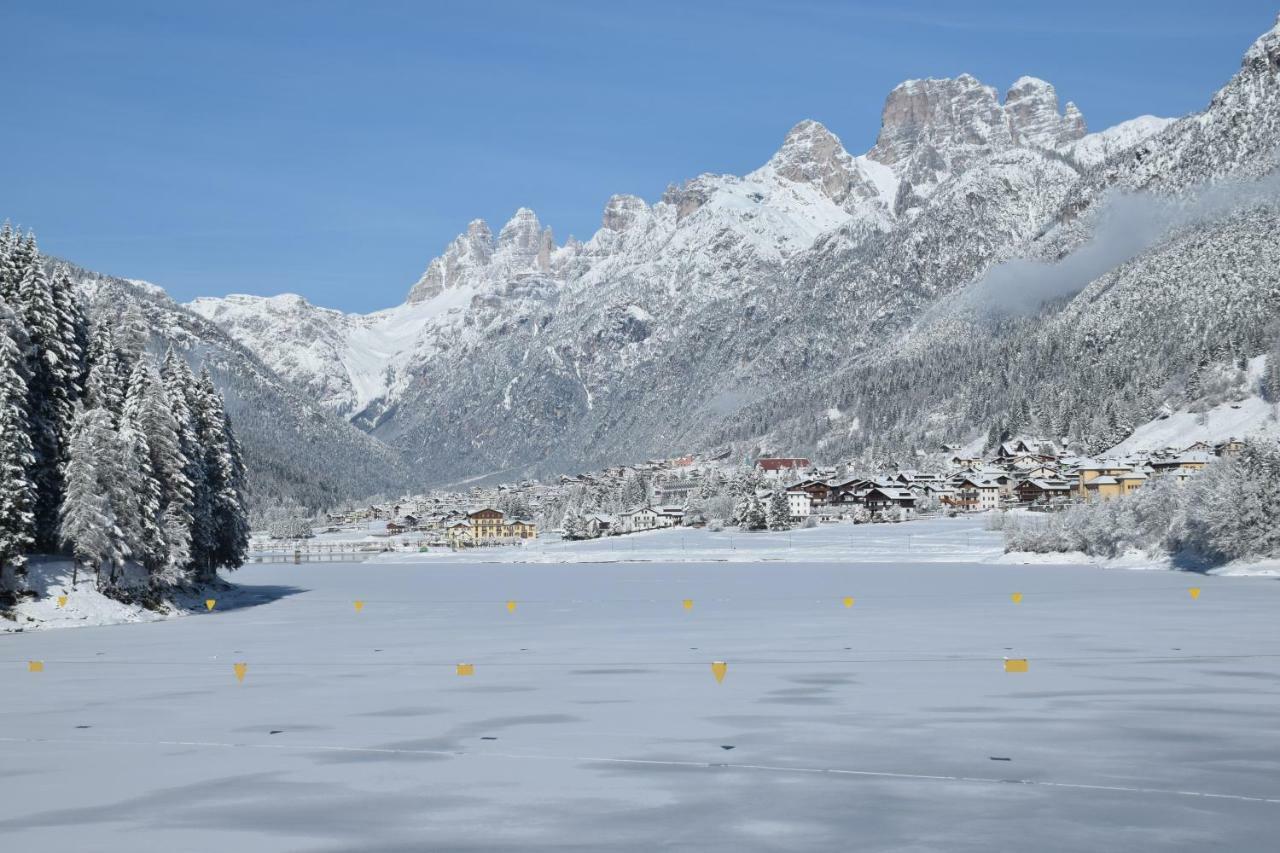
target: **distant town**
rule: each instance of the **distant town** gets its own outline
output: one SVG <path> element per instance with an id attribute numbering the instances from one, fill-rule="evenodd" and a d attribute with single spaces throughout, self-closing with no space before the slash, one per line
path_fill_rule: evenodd
<path id="1" fill-rule="evenodd" d="M 1238 453 L 1244 442 L 1234 438 L 1213 445 L 1206 443 L 1110 458 L 1087 458 L 1064 451 L 1058 441 L 1031 436 L 1003 442 L 991 454 L 972 453 L 957 445 L 945 445 L 929 457 L 930 468 L 894 468 L 872 475 L 854 473 L 849 465 L 821 466 L 804 457 L 771 456 L 735 461 L 728 453 L 687 455 L 560 477 L 556 482 L 524 482 L 472 488 L 464 492 L 439 491 L 347 508 L 326 514 L 321 531 L 374 527 L 386 538 L 407 537 L 424 546 L 460 548 L 527 543 L 549 529 L 566 539 L 586 539 L 682 526 L 737 526 L 747 529 L 780 529 L 831 523 L 897 522 L 920 516 L 984 512 L 1017 507 L 1049 512 L 1077 503 L 1105 501 L 1131 493 L 1158 477 L 1186 481 L 1216 458 Z M 273 523 L 270 532 L 274 539 L 300 539 L 311 535 L 315 519 Z"/>

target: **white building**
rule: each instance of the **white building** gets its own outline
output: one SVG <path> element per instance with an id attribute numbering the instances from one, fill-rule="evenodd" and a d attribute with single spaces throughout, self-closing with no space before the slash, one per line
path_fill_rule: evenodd
<path id="1" fill-rule="evenodd" d="M 803 520 L 812 514 L 812 497 L 808 492 L 801 490 L 788 490 L 786 494 L 789 516 L 793 522 Z"/>

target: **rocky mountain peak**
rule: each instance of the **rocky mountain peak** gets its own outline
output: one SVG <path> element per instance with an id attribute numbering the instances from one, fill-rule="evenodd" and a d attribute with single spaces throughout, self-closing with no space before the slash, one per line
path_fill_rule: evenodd
<path id="1" fill-rule="evenodd" d="M 602 227 L 611 231 L 622 232 L 633 226 L 648 210 L 648 206 L 643 199 L 637 196 L 628 194 L 614 194 L 607 202 L 602 219 Z"/>
<path id="2" fill-rule="evenodd" d="M 935 78 L 905 81 L 894 88 L 887 97 L 882 113 L 882 126 L 875 145 L 868 157 L 894 167 L 906 162 L 922 151 L 943 151 L 960 146 L 1000 147 L 1013 143 L 1010 128 L 994 88 L 984 85 L 970 75 L 963 74 L 955 78 Z"/>
<path id="3" fill-rule="evenodd" d="M 494 254 L 494 262 L 500 265 L 504 274 L 514 274 L 537 270 L 545 273 L 549 268 L 550 236 L 550 229 L 544 230 L 535 213 L 530 209 L 521 207 L 503 227 L 499 233 Z"/>
<path id="4" fill-rule="evenodd" d="M 1036 147 L 1056 149 L 1082 138 L 1086 131 L 1083 117 L 1074 104 L 1069 104 L 1065 114 L 1060 114 L 1056 89 L 1046 81 L 1034 77 L 1024 76 L 1014 83 L 1006 94 L 1004 109 L 1016 135 L 1016 140 L 1022 144 Z"/>
<path id="5" fill-rule="evenodd" d="M 797 183 L 807 183 L 818 187 L 837 204 L 844 204 L 861 181 L 855 163 L 838 138 L 819 122 L 812 120 L 804 120 L 795 125 L 787 134 L 781 147 L 767 164 L 778 176 Z"/>

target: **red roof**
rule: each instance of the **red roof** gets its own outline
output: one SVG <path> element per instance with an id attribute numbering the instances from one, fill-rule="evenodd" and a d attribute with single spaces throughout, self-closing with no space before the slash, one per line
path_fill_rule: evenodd
<path id="1" fill-rule="evenodd" d="M 810 459 L 801 457 L 799 458 L 763 458 L 757 460 L 756 465 L 763 470 L 770 471 L 775 471 L 789 469 L 802 468 L 802 469 L 811 467 Z"/>

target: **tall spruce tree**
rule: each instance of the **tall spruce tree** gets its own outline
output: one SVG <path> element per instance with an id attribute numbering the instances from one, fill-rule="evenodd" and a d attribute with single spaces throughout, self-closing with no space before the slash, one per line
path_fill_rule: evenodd
<path id="1" fill-rule="evenodd" d="M 80 367 L 65 342 L 58 303 L 33 238 L 29 235 L 20 241 L 19 252 L 23 266 L 14 307 L 27 333 L 28 339 L 25 354 L 33 462 L 29 475 L 36 488 L 35 524 L 36 548 L 47 551 L 56 550 L 58 541 L 58 512 L 62 499 L 65 444 L 70 430 L 73 408 L 79 392 L 78 381 Z"/>
<path id="2" fill-rule="evenodd" d="M 208 551 L 203 554 L 203 564 L 196 565 L 202 581 L 214 580 L 218 568 L 238 568 L 244 561 L 248 548 L 249 534 L 245 495 L 245 475 L 241 451 L 225 412 L 222 400 L 206 368 L 196 383 L 196 410 L 199 440 L 204 457 L 205 478 L 209 487 L 211 532 Z"/>
<path id="3" fill-rule="evenodd" d="M 60 510 L 60 538 L 70 548 L 77 564 L 93 570 L 98 579 L 99 589 L 110 592 L 128 554 L 123 532 L 118 525 L 112 500 L 115 480 L 119 478 L 118 455 L 111 417 L 103 408 L 83 409 L 75 419 L 66 468 L 66 494 Z M 103 582 L 101 572 L 104 567 L 108 569 L 107 581 Z"/>
<path id="4" fill-rule="evenodd" d="M 4 302 L 0 300 L 0 594 L 16 592 L 27 554 L 35 544 L 35 487 L 27 475 L 34 462 L 29 433 L 26 383 L 22 374 L 25 333 L 12 312 Z"/>
<path id="5" fill-rule="evenodd" d="M 162 512 L 163 491 L 153 460 L 153 454 L 147 430 L 147 390 L 150 385 L 150 372 L 144 360 L 138 359 L 130 376 L 122 409 L 117 439 L 122 459 L 122 481 L 118 490 L 122 524 L 133 555 L 147 570 L 154 583 L 167 565 L 168 553 L 163 531 Z"/>

